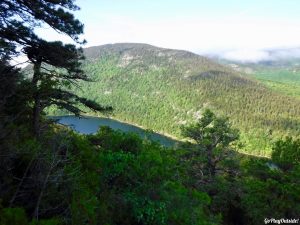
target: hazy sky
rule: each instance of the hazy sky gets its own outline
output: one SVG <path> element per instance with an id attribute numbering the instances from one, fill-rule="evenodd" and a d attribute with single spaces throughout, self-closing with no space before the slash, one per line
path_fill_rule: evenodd
<path id="1" fill-rule="evenodd" d="M 74 13 L 85 25 L 85 32 L 84 37 L 88 42 L 87 46 L 121 42 L 137 42 L 146 43 L 162 47 L 189 50 L 198 53 L 217 52 L 228 58 L 236 57 L 254 59 L 265 57 L 265 53 L 262 49 L 271 48 L 294 47 L 300 47 L 300 0 L 171 0 L 76 0 L 77 4 L 81 7 L 81 11 Z M 49 39 L 57 39 L 57 36 L 47 30 L 38 31 Z"/>

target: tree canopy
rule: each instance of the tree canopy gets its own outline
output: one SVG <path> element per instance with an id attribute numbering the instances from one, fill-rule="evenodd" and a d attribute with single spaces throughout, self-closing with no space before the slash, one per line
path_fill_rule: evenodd
<path id="1" fill-rule="evenodd" d="M 79 10 L 79 7 L 75 5 L 74 0 L 8 0 L 3 0 L 0 4 L 0 43 L 3 50 L 2 53 L 8 55 L 16 52 L 16 48 L 18 45 L 25 46 L 31 45 L 33 41 L 38 41 L 38 37 L 34 32 L 34 27 L 39 27 L 44 24 L 48 25 L 58 32 L 63 33 L 71 37 L 76 43 L 82 43 L 85 41 L 80 39 L 79 35 L 83 33 L 83 24 L 78 20 L 74 16 L 70 11 Z"/>
<path id="2" fill-rule="evenodd" d="M 3 50 L 0 52 L 2 60 L 7 60 L 21 52 L 25 54 L 33 66 L 32 77 L 30 87 L 32 95 L 29 97 L 28 101 L 32 106 L 31 120 L 34 134 L 38 137 L 40 126 L 40 116 L 43 110 L 49 106 L 54 105 L 78 115 L 83 111 L 78 108 L 78 103 L 97 111 L 101 111 L 110 110 L 110 107 L 104 107 L 86 98 L 81 97 L 67 90 L 72 84 L 76 84 L 77 80 L 88 80 L 88 78 L 81 68 L 81 63 L 84 58 L 81 49 L 72 44 L 64 44 L 59 41 L 49 42 L 36 35 L 34 28 L 47 24 L 56 31 L 70 36 L 77 44 L 81 44 L 86 41 L 80 40 L 80 36 L 83 32 L 83 24 L 78 20 L 74 16 L 70 11 L 74 11 L 80 9 L 75 5 L 73 0 L 32 0 L 28 1 L 22 0 L 3 0 L 0 5 L 0 43 Z"/>
<path id="3" fill-rule="evenodd" d="M 238 139 L 239 135 L 238 130 L 232 128 L 229 122 L 228 118 L 216 116 L 210 109 L 206 109 L 201 116 L 197 123 L 187 126 L 182 128 L 183 136 L 190 138 L 196 142 L 199 153 L 203 155 L 207 158 L 207 164 L 208 174 L 212 177 L 214 177 L 217 171 L 217 164 L 223 160 L 229 153 L 230 148 L 230 144 L 234 141 Z"/>

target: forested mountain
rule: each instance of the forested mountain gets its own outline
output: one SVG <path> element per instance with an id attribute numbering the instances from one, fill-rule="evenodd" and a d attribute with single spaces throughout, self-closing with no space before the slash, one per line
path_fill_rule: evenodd
<path id="1" fill-rule="evenodd" d="M 264 61 L 255 63 L 239 62 L 235 62 L 221 59 L 217 59 L 220 63 L 228 66 L 237 71 L 242 72 L 248 77 L 256 79 L 261 83 L 267 87 L 288 96 L 291 96 L 300 99 L 300 62 L 299 58 L 288 57 L 283 59 L 278 59 L 270 61 Z"/>
<path id="2" fill-rule="evenodd" d="M 82 40 L 83 24 L 71 13 L 79 9 L 74 0 L 1 0 L 0 5 L 0 216 L 0 225 L 200 225 L 256 225 L 264 223 L 298 223 L 300 212 L 300 139 L 292 134 L 298 134 L 299 100 L 275 92 L 229 67 L 220 65 L 200 56 L 184 51 L 163 49 L 141 44 L 119 44 L 85 49 L 86 61 L 80 46 L 86 41 Z M 191 141 L 180 142 L 174 147 L 166 147 L 148 138 L 142 138 L 136 133 L 123 133 L 104 126 L 93 134 L 78 133 L 57 123 L 45 113 L 59 113 L 53 106 L 79 116 L 84 114 L 82 110 L 91 109 L 87 113 L 109 113 L 114 106 L 114 117 L 136 123 L 145 127 L 187 138 Z M 60 41 L 47 41 L 35 31 L 44 25 L 73 39 L 74 44 L 67 44 Z M 25 54 L 32 65 L 25 71 L 11 65 L 11 60 L 21 53 Z M 268 154 L 266 145 L 272 140 L 270 159 L 237 153 L 243 149 L 240 140 L 255 154 Z M 276 136 L 290 132 L 290 137 L 280 138 Z M 231 116 L 233 124 L 222 114 Z M 237 127 L 242 129 L 242 135 Z"/>
<path id="3" fill-rule="evenodd" d="M 112 44 L 88 48 L 84 50 L 85 57 L 84 70 L 94 82 L 83 82 L 80 89 L 74 89 L 75 92 L 107 105 L 113 106 L 115 118 L 140 125 L 146 128 L 176 136 L 180 138 L 180 126 L 194 122 L 199 118 L 204 108 L 209 108 L 222 115 L 229 116 L 235 127 L 242 131 L 241 140 L 244 146 L 243 151 L 253 154 L 264 155 L 269 155 L 271 139 L 289 134 L 294 135 L 299 134 L 300 110 L 300 101 L 296 99 L 270 89 L 256 80 L 228 66 L 221 65 L 204 57 L 185 51 L 159 48 L 144 44 L 125 44 Z"/>

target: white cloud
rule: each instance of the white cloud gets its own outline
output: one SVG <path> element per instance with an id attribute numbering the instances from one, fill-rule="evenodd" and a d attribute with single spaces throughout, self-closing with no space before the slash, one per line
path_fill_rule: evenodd
<path id="1" fill-rule="evenodd" d="M 270 55 L 267 51 L 259 50 L 240 49 L 238 50 L 233 50 L 224 52 L 226 53 L 220 54 L 218 55 L 221 57 L 230 60 L 234 61 L 249 62 L 256 62 L 265 60 L 269 60 L 270 56 Z"/>
<path id="2" fill-rule="evenodd" d="M 284 21 L 249 19 L 242 19 L 238 20 L 235 18 L 224 19 L 220 18 L 213 19 L 195 18 L 183 18 L 177 19 L 175 18 L 162 21 L 139 21 L 133 18 L 109 15 L 107 15 L 99 20 L 97 23 L 90 24 L 86 24 L 86 37 L 90 45 L 96 45 L 108 43 L 123 42 L 144 42 L 164 47 L 178 48 L 182 48 L 195 51 L 197 50 L 224 49 L 256 49 L 300 45 L 300 28 L 299 23 L 292 23 L 288 21 Z"/>
<path id="3" fill-rule="evenodd" d="M 129 42 L 135 42 L 152 44 L 160 47 L 189 50 L 200 54 L 217 53 L 229 59 L 244 61 L 254 61 L 265 60 L 270 58 L 269 52 L 263 49 L 282 48 L 300 46 L 300 30 L 299 21 L 280 20 L 248 17 L 244 14 L 225 18 L 186 17 L 162 19 L 140 20 L 134 17 L 106 14 L 100 14 L 90 22 L 85 22 L 85 32 L 84 37 L 88 42 L 87 46 L 92 46 L 110 43 Z M 39 34 L 43 36 L 48 40 L 55 40 L 59 39 L 65 41 L 70 42 L 69 38 L 63 37 L 49 30 L 38 30 Z M 290 54 L 287 52 L 280 52 L 281 55 Z"/>

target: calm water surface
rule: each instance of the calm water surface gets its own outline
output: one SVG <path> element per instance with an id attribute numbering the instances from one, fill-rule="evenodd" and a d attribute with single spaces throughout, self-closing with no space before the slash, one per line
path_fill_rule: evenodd
<path id="1" fill-rule="evenodd" d="M 177 141 L 163 135 L 157 133 L 153 133 L 149 134 L 145 130 L 130 124 L 119 122 L 119 121 L 107 118 L 89 117 L 81 117 L 81 118 L 73 116 L 53 116 L 52 119 L 59 120 L 57 122 L 70 127 L 78 132 L 85 134 L 89 134 L 96 133 L 100 126 L 107 126 L 115 130 L 120 130 L 124 132 L 131 132 L 136 133 L 143 138 L 147 137 L 154 141 L 157 141 L 163 145 L 167 147 L 171 147 L 176 145 Z"/>

